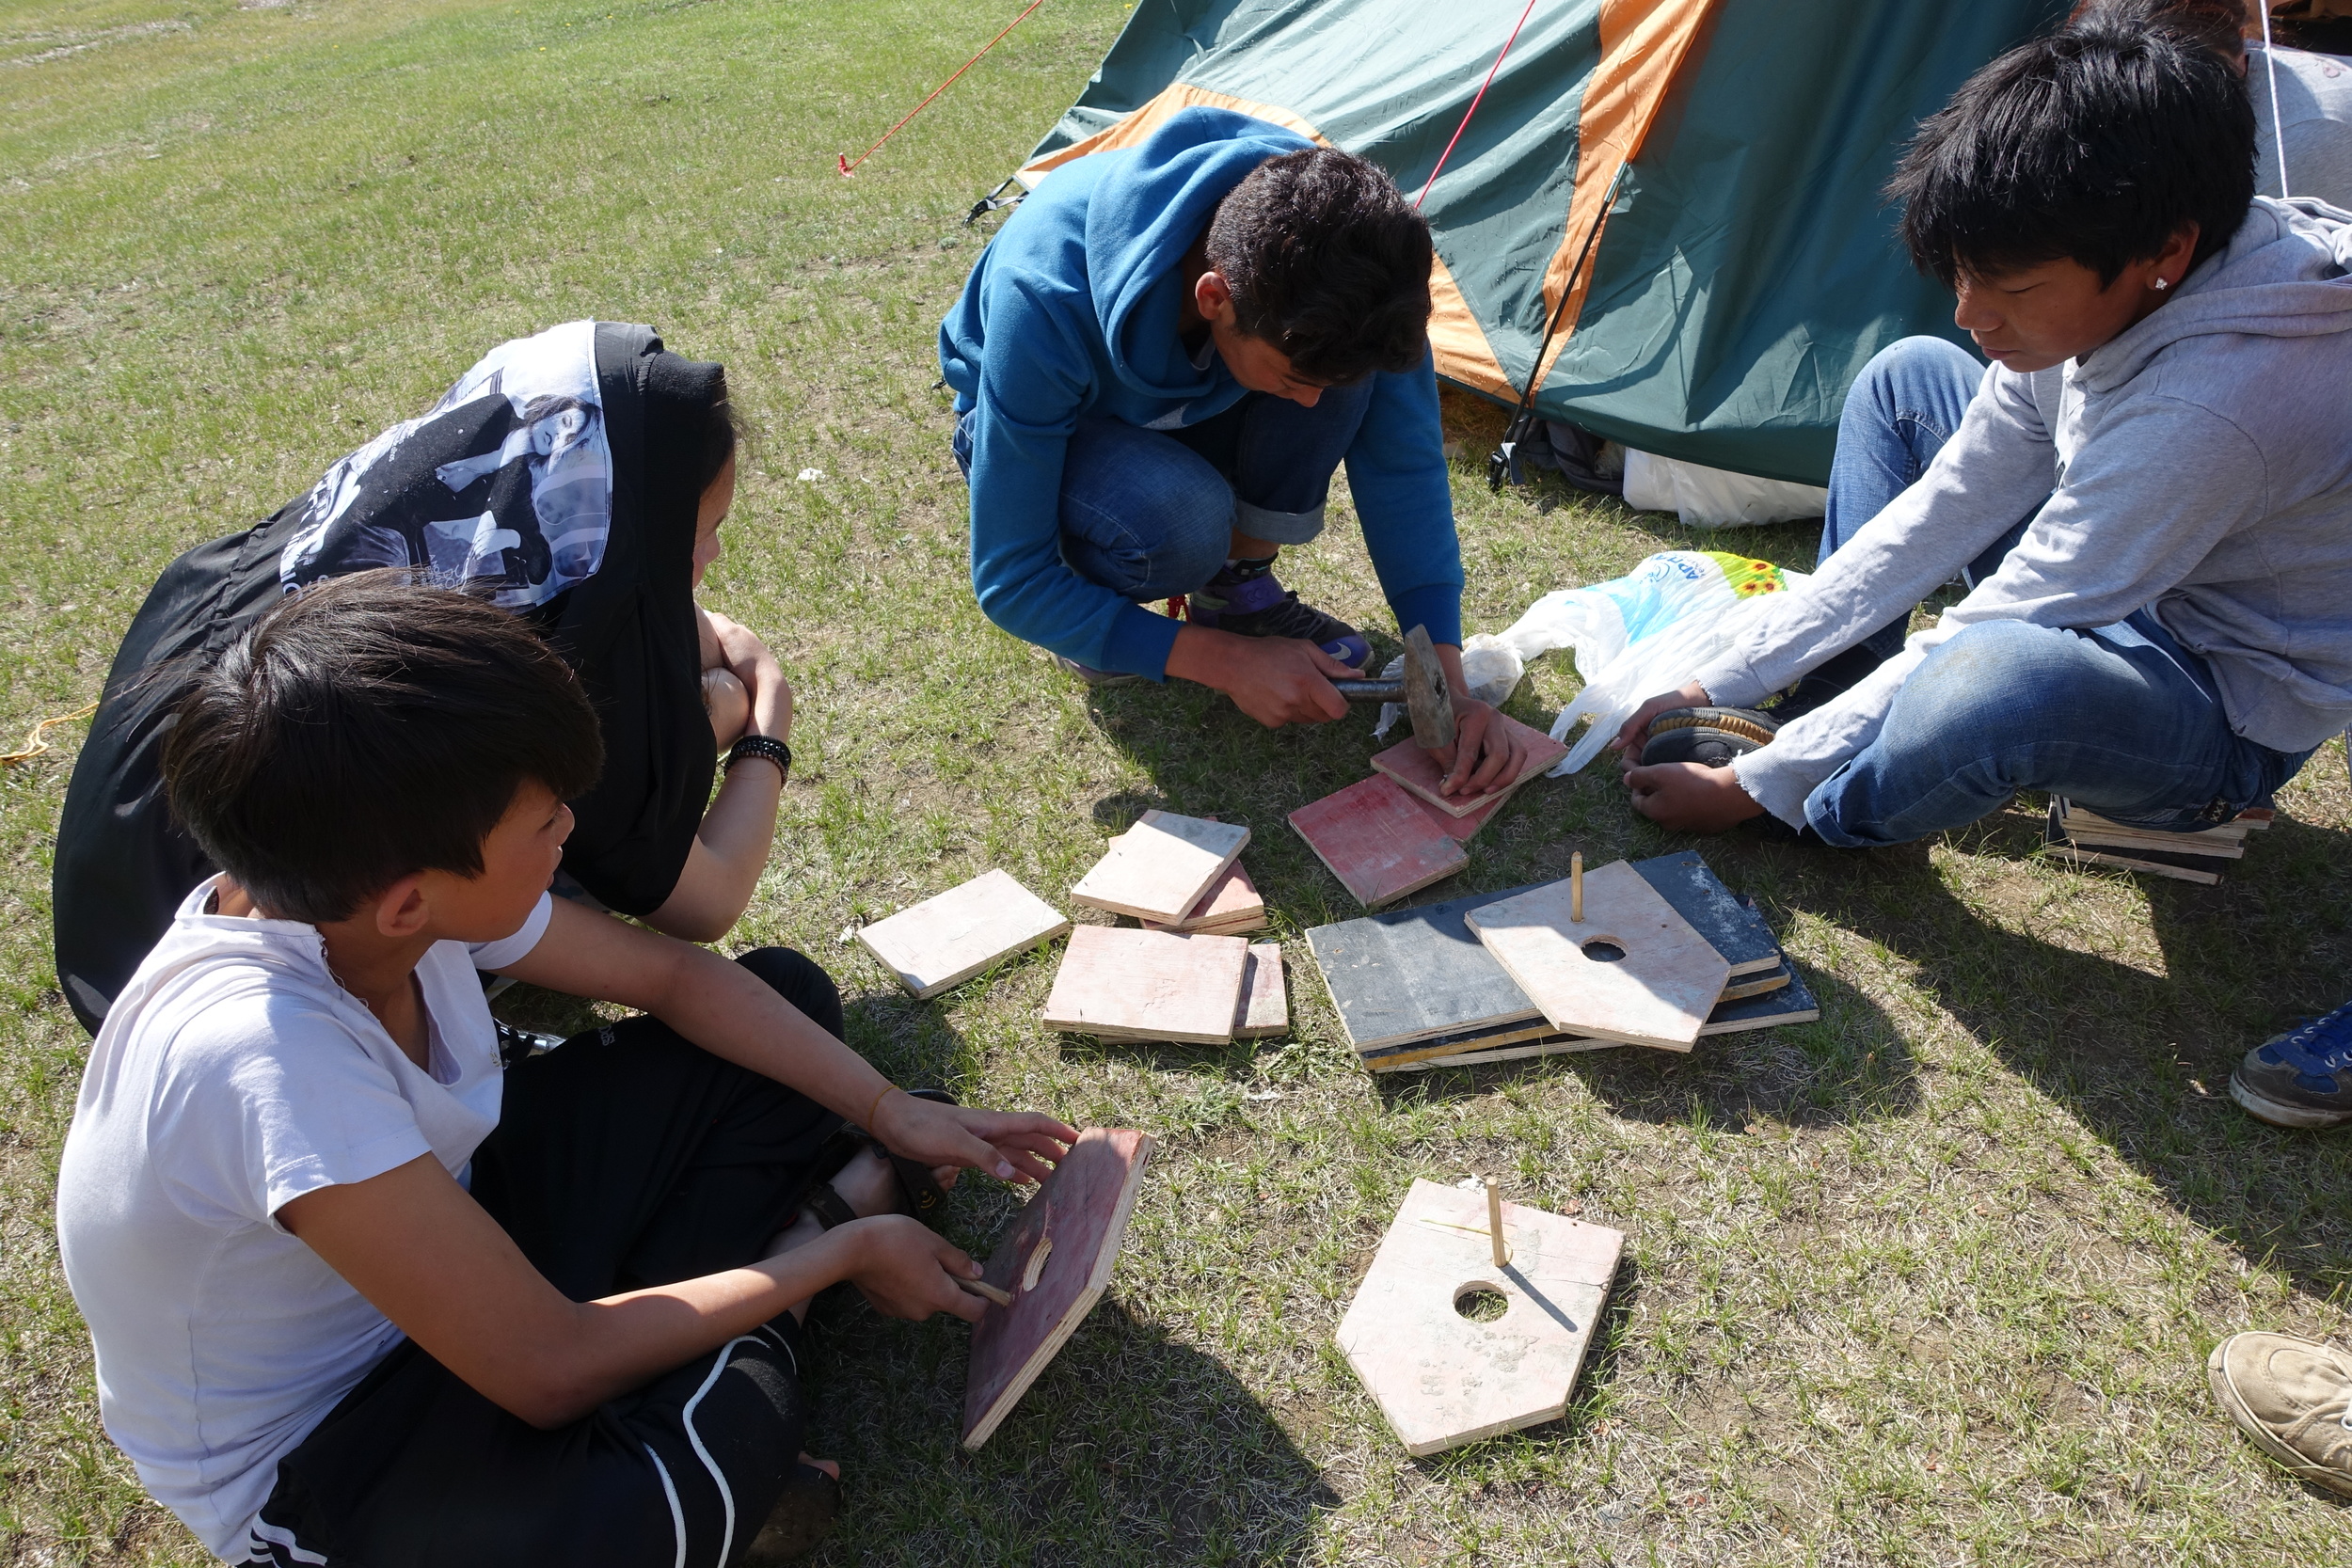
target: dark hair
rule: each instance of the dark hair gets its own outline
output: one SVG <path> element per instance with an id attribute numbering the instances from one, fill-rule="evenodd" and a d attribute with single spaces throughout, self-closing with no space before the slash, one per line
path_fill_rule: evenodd
<path id="1" fill-rule="evenodd" d="M 424 868 L 479 876 L 483 843 L 529 780 L 567 800 L 588 792 L 603 766 L 597 721 L 570 668 L 525 624 L 478 597 L 421 585 L 411 572 L 388 568 L 326 580 L 273 607 L 198 675 L 174 713 L 161 761 L 172 810 L 207 854 L 270 915 L 315 923 L 343 919 L 397 879 Z"/>
<path id="2" fill-rule="evenodd" d="M 2070 31 L 2089 27 L 2133 31 L 2165 28 L 2233 63 L 2245 55 L 2248 10 L 2244 0 L 2079 0 L 2065 24 Z"/>
<path id="3" fill-rule="evenodd" d="M 719 370 L 714 381 L 712 398 L 697 429 L 697 441 L 690 472 L 695 476 L 694 494 L 698 497 L 707 490 L 741 448 L 750 446 L 750 428 L 731 400 L 723 370 Z"/>
<path id="4" fill-rule="evenodd" d="M 1221 200 L 1207 230 L 1206 259 L 1232 290 L 1240 331 L 1271 341 L 1289 357 L 1297 375 L 1330 386 L 1352 382 L 1377 371 L 1405 372 L 1418 365 L 1426 353 L 1433 247 L 1427 225 L 1378 166 L 1336 149 L 1317 148 L 1278 156 L 1259 166 Z"/>
<path id="5" fill-rule="evenodd" d="M 2254 120 L 2244 82 L 2217 55 L 2171 30 L 2123 27 L 2096 17 L 2011 50 L 1967 79 L 1947 106 L 1922 123 L 1887 189 L 1903 205 L 1901 232 L 1915 265 L 1951 286 L 1961 274 L 1994 275 L 2066 259 L 2090 268 L 2109 285 L 2126 264 L 2153 256 L 2185 223 L 2200 225 L 2193 265 L 2229 243 L 2253 199 Z"/>

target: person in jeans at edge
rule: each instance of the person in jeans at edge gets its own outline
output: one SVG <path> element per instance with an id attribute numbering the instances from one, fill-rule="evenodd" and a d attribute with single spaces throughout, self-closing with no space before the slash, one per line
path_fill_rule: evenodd
<path id="1" fill-rule="evenodd" d="M 2074 20 L 2116 20 L 2171 30 L 2201 44 L 2246 80 L 2254 110 L 2258 190 L 2274 197 L 2285 189 L 2344 208 L 2352 207 L 2352 63 L 2304 51 L 2250 42 L 2261 24 L 2251 0 L 2085 0 Z M 2257 1329 L 2228 1336 L 2209 1353 L 2208 1386 L 2226 1413 L 2259 1449 L 2302 1481 L 2340 1494 L 2352 1495 L 2352 1354 L 2305 1338 Z M 2324 1017 L 2307 1020 L 2255 1050 L 2248 1069 L 2235 1076 L 2232 1091 L 2258 1118 L 2291 1127 L 2328 1127 L 2352 1119 L 2352 1003 Z M 2280 103 L 2277 137 L 2269 102 L 2274 66 Z M 2286 1092 L 2265 1088 L 2293 1073 Z"/>
<path id="2" fill-rule="evenodd" d="M 1913 258 L 1958 291 L 1956 316 L 1992 367 L 1938 339 L 1906 339 L 1878 355 L 1849 394 L 1840 424 L 1819 571 L 1804 591 L 1777 597 L 1722 657 L 1633 713 L 1617 738 L 1636 809 L 1673 829 L 1713 832 L 1759 816 L 1840 847 L 1899 844 L 1973 821 L 2026 789 L 2060 794 L 2127 824 L 2195 832 L 2263 803 L 2352 718 L 2352 457 L 2344 390 L 2352 384 L 2352 219 L 2322 202 L 2254 196 L 2254 123 L 2244 82 L 2214 50 L 2169 27 L 2111 24 L 2091 14 L 1987 66 L 1921 129 L 1893 181 Z M 2352 1495 L 2352 1355 L 2288 1336 L 2251 1332 L 2225 1338 L 2207 1364 L 2215 1396 L 2253 1442 L 2304 1481 Z M 2304 1128 L 2352 1122 L 2352 1006 L 2256 1046 L 2232 1074 L 2232 1096 L 2265 1121 Z M 1905 640 L 1912 608 L 1958 573 L 1970 592 L 1933 625 Z"/>
<path id="3" fill-rule="evenodd" d="M 1357 628 L 1302 601 L 1274 577 L 1279 552 L 1322 532 L 1329 478 L 1343 460 L 1375 569 L 1402 632 L 1424 626 L 1445 670 L 1460 727 L 1453 754 L 1440 753 L 1451 793 L 1476 792 L 1518 772 L 1525 753 L 1491 708 L 1470 698 L 1460 670 L 1460 565 L 1427 332 L 1433 250 L 1426 224 L 1376 166 L 1244 114 L 1200 106 L 1178 112 L 1136 148 L 1098 151 L 1064 166 L 1021 204 L 982 255 L 939 333 L 942 371 L 956 394 L 955 459 L 971 485 L 972 579 L 983 612 L 1089 681 L 1190 679 L 1228 693 L 1244 712 L 1266 726 L 1339 720 L 1348 707 L 1330 681 L 1359 674 L 1371 650 Z M 1186 594 L 1190 619 L 1180 623 L 1140 605 Z"/>

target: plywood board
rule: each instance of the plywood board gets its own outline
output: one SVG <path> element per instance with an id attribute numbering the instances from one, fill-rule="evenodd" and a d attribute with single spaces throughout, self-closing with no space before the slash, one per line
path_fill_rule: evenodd
<path id="1" fill-rule="evenodd" d="M 2220 879 L 2217 857 L 2200 853 L 2172 851 L 2169 846 L 2131 846 L 2128 854 L 2120 847 L 2102 849 L 2079 845 L 2069 837 L 2061 817 L 2062 801 L 2054 801 L 2045 819 L 2044 839 L 2053 850 L 2079 863 L 2100 863 L 2201 885 L 2217 885 Z"/>
<path id="2" fill-rule="evenodd" d="M 1135 1130 L 1087 1129 L 1031 1198 L 985 1264 L 982 1278 L 1013 1297 L 1010 1307 L 990 1304 L 971 1334 L 961 1442 L 967 1451 L 980 1448 L 1072 1336 L 1106 1289 L 1138 1193 L 1152 1139 Z"/>
<path id="3" fill-rule="evenodd" d="M 1362 1053 L 1360 1063 L 1368 1072 L 1378 1073 L 1400 1070 L 1420 1070 L 1452 1064 L 1455 1060 L 1502 1059 L 1493 1053 L 1510 1052 L 1517 1047 L 1567 1038 L 1540 1016 L 1534 1022 L 1487 1031 L 1469 1031 L 1421 1042 Z M 1577 1049 L 1614 1048 L 1622 1042 L 1592 1040 L 1578 1037 Z"/>
<path id="4" fill-rule="evenodd" d="M 1245 866 L 1237 860 L 1223 873 L 1182 920 L 1170 924 L 1147 920 L 1142 923 L 1146 929 L 1235 935 L 1263 928 L 1266 919 L 1265 904 Z"/>
<path id="5" fill-rule="evenodd" d="M 1415 797 L 1415 802 L 1439 831 L 1459 844 L 1467 844 L 1515 797 L 1515 790 L 1494 798 L 1486 804 L 1464 816 L 1456 816 Z"/>
<path id="6" fill-rule="evenodd" d="M 1239 855 L 1249 840 L 1248 828 L 1150 809 L 1126 833 L 1112 841 L 1104 856 L 1072 891 L 1072 901 L 1113 912 L 1166 923 L 1182 921 Z"/>
<path id="7" fill-rule="evenodd" d="M 1702 1037 L 1751 1031 L 1778 1025 L 1817 1021 L 1821 1013 L 1817 1000 L 1791 966 L 1787 985 L 1767 995 L 1724 1002 L 1719 1005 L 1701 1032 Z M 1439 1068 L 1478 1066 L 1512 1060 L 1615 1047 L 1623 1042 L 1549 1033 L 1543 1037 L 1438 1056 L 1402 1061 L 1374 1070 L 1428 1070 Z"/>
<path id="8" fill-rule="evenodd" d="M 2249 832 L 2268 828 L 2269 820 L 2244 813 L 2230 820 L 2200 831 L 2174 832 L 2139 827 L 2108 819 L 2062 798 L 2054 798 L 2052 804 L 2061 825 L 2074 832 L 2085 831 L 2128 834 L 2163 840 L 2188 839 L 2241 844 Z"/>
<path id="9" fill-rule="evenodd" d="M 2244 858 L 2247 827 L 2234 821 L 2200 832 L 2169 832 L 2111 823 L 2059 799 L 2054 800 L 2048 813 L 2045 836 L 2051 842 L 2137 853 L 2147 851 L 2202 860 L 2234 860 Z"/>
<path id="10" fill-rule="evenodd" d="M 1571 886 L 1566 879 L 1470 911 L 1465 919 L 1495 959 L 1562 1032 L 1677 1050 L 1690 1050 L 1728 979 L 1728 964 L 1629 863 L 1619 861 L 1584 874 L 1582 921 L 1571 918 Z M 1622 950 L 1623 958 L 1607 962 L 1587 949 L 1604 942 Z"/>
<path id="11" fill-rule="evenodd" d="M 2201 885 L 2217 885 L 2221 879 L 2216 872 L 2154 861 L 2144 858 L 2106 853 L 2062 845 L 2058 848 L 2077 862 L 2106 864 L 2143 873 Z"/>
<path id="12" fill-rule="evenodd" d="M 1529 761 L 1515 775 L 1486 791 L 1474 795 L 1448 797 L 1440 791 L 1446 771 L 1438 766 L 1433 753 L 1410 738 L 1375 754 L 1371 760 L 1375 769 L 1389 776 L 1412 794 L 1451 816 L 1462 816 L 1498 802 L 1533 777 L 1557 764 L 1569 749 L 1544 733 L 1499 713 L 1495 718 L 1529 748 Z"/>
<path id="13" fill-rule="evenodd" d="M 1471 1033 L 1472 1037 L 1542 1020 L 1540 1012 L 1480 942 L 1464 919 L 1469 911 L 1531 891 L 1532 884 L 1311 928 L 1305 935 L 1350 1044 L 1368 1060 L 1376 1052 Z"/>
<path id="14" fill-rule="evenodd" d="M 1732 976 L 1719 1001 L 1740 1000 L 1766 994 L 1785 988 L 1791 983 L 1792 972 L 1784 960 L 1780 967 L 1769 973 Z"/>
<path id="15" fill-rule="evenodd" d="M 1593 1338 L 1623 1250 L 1621 1232 L 1505 1201 L 1502 1227 L 1510 1260 L 1500 1269 L 1492 1262 L 1485 1196 L 1416 1180 L 1339 1327 L 1338 1344 L 1410 1455 L 1421 1456 L 1555 1418 L 1563 1413 Z M 1472 1322 L 1456 1311 L 1456 1299 L 1481 1288 L 1507 1297 L 1508 1310 L 1491 1322 Z"/>
<path id="16" fill-rule="evenodd" d="M 1772 971 L 1782 963 L 1782 951 L 1770 927 L 1754 906 L 1726 890 L 1696 852 L 1688 850 L 1632 863 L 1633 868 L 1666 900 L 1668 904 L 1724 958 L 1734 976 Z"/>
<path id="17" fill-rule="evenodd" d="M 855 939 L 916 998 L 927 998 L 946 990 L 1015 953 L 1044 943 L 1071 929 L 1071 922 L 1000 868 L 857 930 Z"/>
<path id="18" fill-rule="evenodd" d="M 2245 851 L 2242 846 L 2223 841 L 2195 842 L 2206 835 L 2166 835 L 2114 832 L 2069 827 L 2063 833 L 2065 841 L 2080 847 L 2153 852 L 2217 861 L 2243 859 Z"/>
<path id="19" fill-rule="evenodd" d="M 1700 1036 L 1707 1037 L 1791 1023 L 1813 1022 L 1820 1018 L 1820 1003 L 1793 964 L 1786 965 L 1787 982 L 1768 992 L 1741 998 L 1727 997 L 1711 1011 Z"/>
<path id="20" fill-rule="evenodd" d="M 1080 925 L 1073 932 L 1042 1015 L 1048 1027 L 1108 1038 L 1210 1044 L 1230 1043 L 1250 944 L 1239 937 L 1187 935 Z"/>
<path id="21" fill-rule="evenodd" d="M 1290 1023 L 1282 949 L 1279 942 L 1249 944 L 1242 990 L 1236 1009 L 1233 1031 L 1234 1038 L 1264 1037 L 1287 1034 Z"/>
<path id="22" fill-rule="evenodd" d="M 1367 909 L 1375 909 L 1443 879 L 1468 864 L 1468 855 L 1452 836 L 1437 828 L 1416 801 L 1388 778 L 1375 775 L 1291 813 L 1288 820 L 1347 890 Z"/>

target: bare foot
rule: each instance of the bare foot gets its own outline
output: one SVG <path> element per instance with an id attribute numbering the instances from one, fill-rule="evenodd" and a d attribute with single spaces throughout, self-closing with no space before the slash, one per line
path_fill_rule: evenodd
<path id="1" fill-rule="evenodd" d="M 841 1475 L 841 1467 L 838 1462 L 829 1459 L 820 1459 L 803 1451 L 798 1455 L 799 1463 L 816 1467 L 837 1481 Z"/>

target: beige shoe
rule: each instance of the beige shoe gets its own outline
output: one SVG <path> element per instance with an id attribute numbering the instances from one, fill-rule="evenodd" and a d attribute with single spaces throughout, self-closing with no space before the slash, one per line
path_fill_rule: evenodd
<path id="1" fill-rule="evenodd" d="M 2248 1331 L 2226 1338 L 2214 1348 L 2208 1361 L 2208 1381 L 2218 1402 L 2252 1441 L 2296 1478 L 2343 1495 L 2352 1496 L 2352 1356 L 2330 1346 L 2280 1334 Z"/>

